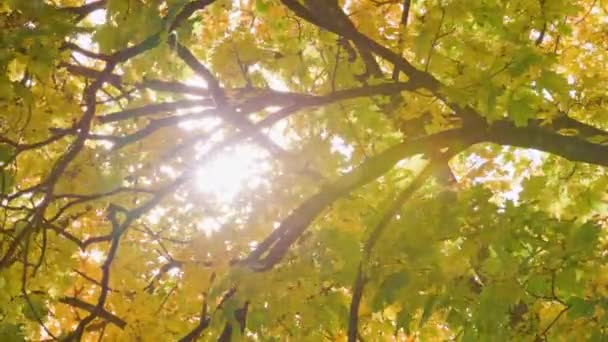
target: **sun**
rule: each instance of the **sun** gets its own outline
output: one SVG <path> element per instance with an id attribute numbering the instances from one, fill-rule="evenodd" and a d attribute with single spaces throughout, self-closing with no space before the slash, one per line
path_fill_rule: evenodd
<path id="1" fill-rule="evenodd" d="M 236 200 L 238 195 L 248 191 L 253 191 L 270 184 L 272 167 L 271 163 L 272 159 L 268 152 L 263 148 L 252 143 L 243 143 L 232 146 L 213 156 L 211 160 L 205 160 L 206 156 L 204 151 L 208 151 L 212 146 L 227 137 L 220 129 L 225 122 L 220 117 L 206 118 L 198 120 L 184 122 L 179 126 L 186 131 L 202 131 L 210 136 L 209 140 L 199 146 L 196 157 L 200 161 L 204 161 L 196 171 L 195 180 L 197 190 L 211 197 L 215 202 L 228 207 Z M 282 148 L 287 146 L 296 138 L 284 121 L 264 131 L 272 141 Z M 275 75 L 268 73 L 266 75 L 274 90 L 287 90 L 287 86 Z M 185 80 L 186 84 L 207 88 L 207 82 L 196 75 L 192 75 Z M 200 110 L 205 108 L 194 108 L 184 111 L 178 111 L 178 115 Z M 271 112 L 279 108 L 267 108 Z"/>
<path id="2" fill-rule="evenodd" d="M 254 191 L 260 187 L 268 184 L 269 180 L 268 175 L 271 170 L 271 164 L 267 153 L 262 149 L 254 145 L 248 144 L 241 144 L 228 149 L 200 167 L 197 171 L 196 182 L 198 190 L 213 197 L 216 201 L 222 204 L 228 204 L 233 203 L 237 196 L 244 191 Z"/>

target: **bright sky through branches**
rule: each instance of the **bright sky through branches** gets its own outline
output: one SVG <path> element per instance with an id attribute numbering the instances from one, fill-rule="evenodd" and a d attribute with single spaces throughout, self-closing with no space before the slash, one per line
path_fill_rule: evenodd
<path id="1" fill-rule="evenodd" d="M 213 199 L 223 204 L 230 205 L 241 191 L 254 191 L 260 187 L 268 184 L 268 177 L 271 167 L 267 157 L 267 153 L 260 149 L 256 146 L 248 144 L 243 144 L 234 146 L 218 156 L 207 162 L 198 170 L 197 175 L 196 183 L 199 190 L 206 194 L 211 195 Z"/>
<path id="2" fill-rule="evenodd" d="M 503 341 L 608 340 L 608 172 L 608 47 L 606 3 L 595 0 L 341 0 L 0 0 L 0 342 L 67 340 L 81 341 L 310 340 Z"/>

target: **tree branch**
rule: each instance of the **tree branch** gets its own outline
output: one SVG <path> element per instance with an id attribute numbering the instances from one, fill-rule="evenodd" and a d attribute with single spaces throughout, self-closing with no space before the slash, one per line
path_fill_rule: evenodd
<path id="1" fill-rule="evenodd" d="M 382 234 L 399 210 L 410 201 L 413 196 L 439 164 L 446 163 L 448 155 L 440 157 L 439 160 L 430 161 L 406 188 L 402 190 L 393 203 L 374 228 L 364 246 L 361 260 L 353 287 L 353 293 L 350 307 L 348 333 L 348 342 L 356 342 L 358 334 L 358 312 L 364 289 L 366 280 L 366 270 L 368 266 L 370 256 L 375 245 Z"/>
<path id="2" fill-rule="evenodd" d="M 83 301 L 75 297 L 63 297 L 59 299 L 59 302 L 87 311 L 92 314 L 96 310 L 96 306 L 92 304 Z M 127 322 L 117 316 L 102 308 L 99 311 L 98 316 L 103 319 L 115 325 L 121 329 L 125 329 Z"/>
<path id="3" fill-rule="evenodd" d="M 203 331 L 207 329 L 211 322 L 210 318 L 207 312 L 208 308 L 207 300 L 205 294 L 203 301 L 199 322 L 194 329 L 193 329 L 186 335 L 179 340 L 179 342 L 187 342 L 196 341 Z"/>
<path id="4" fill-rule="evenodd" d="M 155 103 L 150 105 L 134 108 L 126 109 L 122 111 L 107 114 L 103 116 L 97 117 L 97 120 L 102 123 L 106 123 L 120 121 L 155 114 L 162 112 L 172 112 L 181 109 L 186 109 L 196 107 L 208 107 L 214 105 L 209 99 L 197 99 L 195 100 L 187 99 L 173 102 Z"/>
<path id="5" fill-rule="evenodd" d="M 289 248 L 321 212 L 338 199 L 355 189 L 370 182 L 385 173 L 397 163 L 405 157 L 420 153 L 435 153 L 441 149 L 449 149 L 451 153 L 456 153 L 474 143 L 479 142 L 479 136 L 473 132 L 462 130 L 452 130 L 417 139 L 407 140 L 371 158 L 333 183 L 325 187 L 304 202 L 282 221 L 280 225 L 264 240 L 260 242 L 254 251 L 245 259 L 245 263 L 258 272 L 270 269 L 280 261 Z"/>
<path id="6" fill-rule="evenodd" d="M 180 43 L 178 42 L 175 35 L 169 35 L 169 44 L 176 45 L 178 55 L 195 73 L 206 81 L 211 96 L 215 101 L 218 107 L 226 104 L 226 100 L 224 92 L 219 82 L 207 67 L 202 64 L 192 53 L 192 52 Z"/>
<path id="7" fill-rule="evenodd" d="M 402 32 L 400 31 L 397 45 L 400 52 L 400 54 L 403 47 L 403 43 L 404 39 L 403 34 L 407 27 L 409 15 L 411 0 L 403 0 L 403 6 L 402 13 L 400 23 Z M 397 66 L 394 66 L 392 77 L 393 80 L 396 81 L 399 79 L 399 73 L 400 71 Z"/>

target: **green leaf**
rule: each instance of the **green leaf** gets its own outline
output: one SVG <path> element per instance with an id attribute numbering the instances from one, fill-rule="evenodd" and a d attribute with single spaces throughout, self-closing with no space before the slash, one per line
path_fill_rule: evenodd
<path id="1" fill-rule="evenodd" d="M 255 7 L 257 13 L 263 14 L 267 13 L 269 6 L 266 0 L 256 0 Z"/>
<path id="2" fill-rule="evenodd" d="M 573 230 L 569 241 L 569 248 L 576 250 L 587 250 L 593 247 L 597 241 L 600 232 L 600 228 L 595 224 L 591 222 L 588 222 Z"/>
<path id="3" fill-rule="evenodd" d="M 479 341 L 477 337 L 477 332 L 474 326 L 472 325 L 467 325 L 464 329 L 464 331 L 461 342 L 475 342 Z"/>
<path id="4" fill-rule="evenodd" d="M 497 102 L 497 98 L 502 94 L 502 90 L 498 87 L 494 86 L 491 82 L 487 82 L 482 90 L 483 94 L 485 94 L 485 103 L 482 104 L 483 107 L 485 104 L 485 114 L 487 118 L 491 121 L 495 119 L 496 108 Z"/>
<path id="5" fill-rule="evenodd" d="M 247 315 L 247 328 L 253 331 L 260 329 L 265 325 L 268 324 L 268 316 L 269 318 L 268 310 L 261 307 L 255 307 L 254 305 L 254 309 L 250 310 Z"/>
<path id="6" fill-rule="evenodd" d="M 395 302 L 399 296 L 400 290 L 408 284 L 410 280 L 409 276 L 405 271 L 401 271 L 392 274 L 385 278 L 381 284 L 378 291 L 375 296 L 373 302 L 373 307 L 378 308 L 382 307 L 387 304 L 390 304 Z"/>
<path id="7" fill-rule="evenodd" d="M 435 295 L 436 294 L 432 294 L 427 297 L 427 298 L 424 305 L 422 315 L 419 323 L 419 327 L 421 327 L 426 323 L 433 313 L 436 305 L 438 302 L 439 296 Z"/>
<path id="8" fill-rule="evenodd" d="M 547 182 L 547 177 L 543 176 L 533 176 L 523 181 L 523 191 L 521 194 L 521 198 L 528 200 L 533 200 L 543 193 L 541 192 L 546 188 Z"/>
<path id="9" fill-rule="evenodd" d="M 129 11 L 132 0 L 109 0 L 106 6 L 107 11 L 112 15 L 126 15 Z"/>
<path id="10" fill-rule="evenodd" d="M 574 319 L 589 316 L 594 313 L 595 305 L 594 301 L 589 301 L 579 297 L 572 297 L 568 302 L 569 308 L 567 313 L 569 317 Z"/>
<path id="11" fill-rule="evenodd" d="M 167 15 L 163 18 L 165 23 L 165 29 L 166 31 L 167 27 L 166 23 L 170 23 L 174 21 L 176 17 L 180 12 L 183 8 L 184 6 L 187 2 L 187 0 L 175 0 L 177 1 L 172 1 L 169 5 L 169 9 Z"/>
<path id="12" fill-rule="evenodd" d="M 509 68 L 511 74 L 516 77 L 521 75 L 527 71 L 532 65 L 538 64 L 542 61 L 542 57 L 533 49 L 527 47 L 520 50 L 515 56 Z"/>
<path id="13" fill-rule="evenodd" d="M 558 94 L 562 96 L 566 96 L 569 90 L 568 83 L 565 77 L 556 73 L 552 71 L 544 70 L 541 74 L 540 78 L 537 81 L 538 86 L 543 89 L 545 89 L 551 93 Z"/>
<path id="14" fill-rule="evenodd" d="M 509 115 L 514 122 L 517 127 L 525 127 L 527 124 L 529 119 L 533 117 L 534 112 L 527 98 L 517 98 L 511 97 L 507 104 L 507 108 Z"/>
<path id="15" fill-rule="evenodd" d="M 26 340 L 19 325 L 8 323 L 0 323 L 0 341 L 5 342 L 22 342 Z"/>
<path id="16" fill-rule="evenodd" d="M 22 309 L 24 316 L 28 319 L 37 322 L 41 320 L 45 320 L 48 313 L 48 309 L 44 300 L 41 296 L 34 295 L 29 297 L 29 302 L 25 299 L 23 304 Z"/>
<path id="17" fill-rule="evenodd" d="M 7 170 L 0 170 L 0 193 L 5 194 L 11 192 L 14 186 L 15 180 L 13 175 Z"/>
<path id="18" fill-rule="evenodd" d="M 432 41 L 435 34 L 429 30 L 424 30 L 416 37 L 415 42 L 415 50 L 420 57 L 421 58 L 427 58 L 428 51 L 431 47 Z"/>
<path id="19" fill-rule="evenodd" d="M 403 310 L 400 310 L 396 317 L 396 324 L 397 324 L 396 328 L 398 329 L 403 328 L 405 333 L 409 335 L 410 333 L 410 323 L 412 319 L 412 315 L 410 311 L 406 309 L 401 309 Z"/>
<path id="20" fill-rule="evenodd" d="M 2 165 L 7 162 L 12 158 L 14 153 L 14 149 L 8 145 L 0 145 L 0 165 Z"/>
<path id="21" fill-rule="evenodd" d="M 548 277 L 540 275 L 533 275 L 528 279 L 527 283 L 527 290 L 531 292 L 533 295 L 540 296 L 546 295 L 551 291 L 551 285 L 550 280 Z"/>
<path id="22" fill-rule="evenodd" d="M 557 274 L 555 279 L 557 288 L 560 292 L 572 295 L 580 295 L 584 290 L 584 284 L 578 281 L 577 272 L 576 268 L 572 267 L 569 267 Z"/>
<path id="23" fill-rule="evenodd" d="M 97 29 L 93 36 L 93 40 L 99 44 L 100 52 L 105 53 L 110 53 L 116 46 L 118 42 L 120 37 L 117 36 L 116 30 L 112 25 L 106 24 Z"/>
<path id="24" fill-rule="evenodd" d="M 448 96 L 450 100 L 455 102 L 461 105 L 467 105 L 469 102 L 471 98 L 470 93 L 469 93 L 462 89 L 457 87 L 456 87 L 445 86 L 441 88 L 441 92 L 447 96 Z"/>

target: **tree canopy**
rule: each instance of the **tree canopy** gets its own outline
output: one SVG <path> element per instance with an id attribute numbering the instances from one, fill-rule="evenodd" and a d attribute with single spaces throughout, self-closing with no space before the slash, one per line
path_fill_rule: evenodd
<path id="1" fill-rule="evenodd" d="M 130 341 L 213 340 L 292 341 L 503 341 L 608 340 L 607 196 L 608 186 L 608 9 L 604 1 L 588 0 L 62 0 L 2 0 L 0 10 L 0 341 Z"/>

